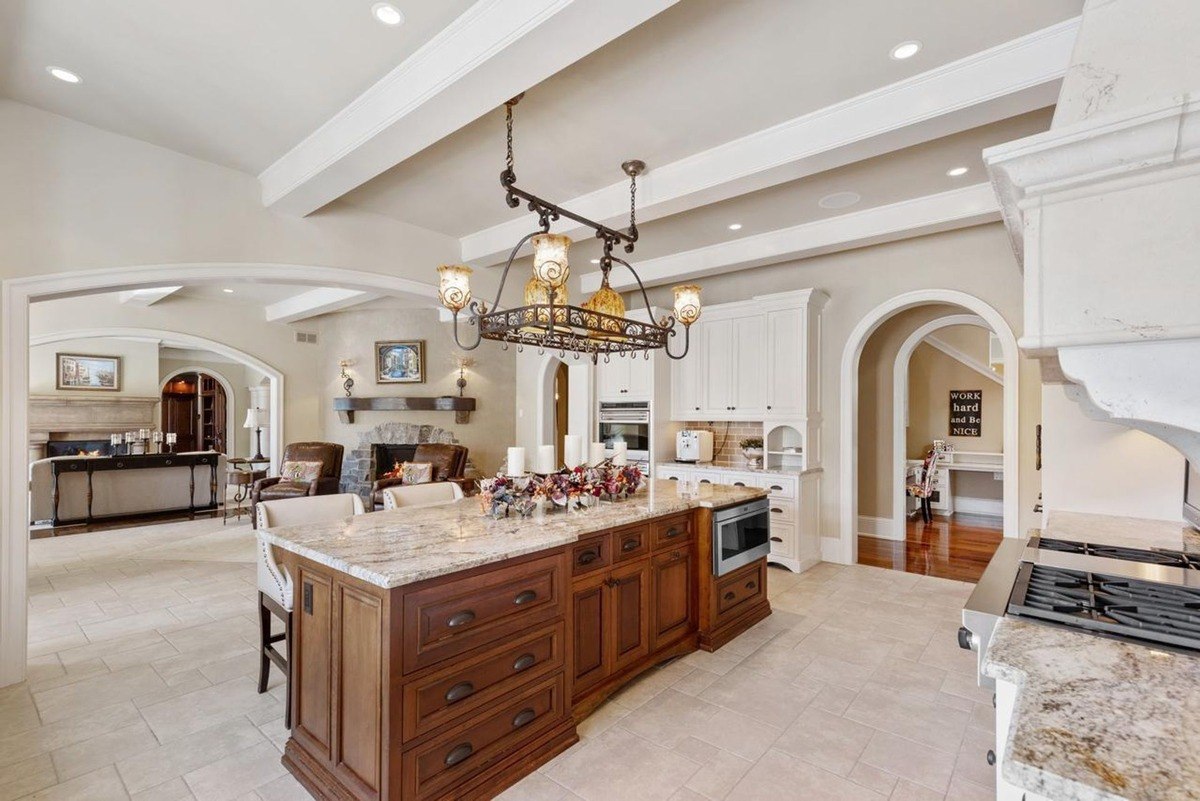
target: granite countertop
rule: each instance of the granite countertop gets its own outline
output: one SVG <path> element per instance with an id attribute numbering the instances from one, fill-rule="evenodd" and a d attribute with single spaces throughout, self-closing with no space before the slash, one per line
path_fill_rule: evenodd
<path id="1" fill-rule="evenodd" d="M 1009 783 L 1060 801 L 1178 801 L 1200 799 L 1200 671 L 1200 657 L 1097 636 L 1066 628 L 1006 617 L 998 622 L 988 648 L 984 671 L 989 676 L 1015 684 L 1019 688 L 1002 773 Z M 1030 533 L 1091 543 L 1200 552 L 1200 534 L 1179 523 L 1051 510 L 1044 529 Z"/>
<path id="2" fill-rule="evenodd" d="M 515 515 L 497 520 L 482 515 L 479 498 L 467 498 L 452 504 L 371 513 L 334 521 L 258 530 L 258 539 L 384 588 L 391 588 L 572 543 L 588 534 L 699 507 L 720 508 L 767 496 L 765 489 L 724 485 L 701 485 L 695 494 L 683 496 L 676 481 L 651 481 L 631 499 L 573 512 L 552 512 L 525 518 Z"/>
<path id="3" fill-rule="evenodd" d="M 1200 799 L 1200 658 L 1007 617 L 1000 619 L 989 645 L 984 671 L 989 676 L 1016 684 L 1018 691 L 1002 772 L 1006 782 L 1059 801 L 1179 801 Z"/>
<path id="4" fill-rule="evenodd" d="M 736 467 L 720 466 L 710 463 L 659 462 L 656 467 L 663 468 L 679 468 L 731 473 L 748 474 L 781 475 L 799 476 L 815 472 L 821 472 L 823 468 L 808 468 L 810 469 L 766 467 L 754 469 L 744 466 Z"/>
<path id="5" fill-rule="evenodd" d="M 1101 544 L 1141 548 L 1161 548 L 1182 551 L 1200 553 L 1200 532 L 1188 525 L 1178 522 L 1051 510 L 1047 515 L 1047 524 L 1039 531 L 1030 532 L 1047 537 Z"/>

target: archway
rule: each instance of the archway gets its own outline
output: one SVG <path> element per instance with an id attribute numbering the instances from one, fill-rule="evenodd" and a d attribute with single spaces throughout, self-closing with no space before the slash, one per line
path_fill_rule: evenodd
<path id="1" fill-rule="evenodd" d="M 25 675 L 27 644 L 28 495 L 27 490 L 29 363 L 29 304 L 34 301 L 144 288 L 252 282 L 345 288 L 426 301 L 432 309 L 437 305 L 437 286 L 389 275 L 322 266 L 289 264 L 193 263 L 185 264 L 135 266 L 104 270 L 91 270 L 6 279 L 0 289 L 0 393 L 7 401 L 0 432 L 0 687 L 21 681 Z M 272 420 L 282 421 L 283 375 L 263 362 L 252 365 L 272 379 Z M 234 349 L 197 337 L 167 332 L 180 341 L 232 356 Z M 283 441 L 280 424 L 270 430 L 270 455 L 278 465 Z M 139 329 L 109 329 L 99 336 L 120 336 Z"/>
<path id="2" fill-rule="evenodd" d="M 159 379 L 160 387 L 160 396 L 175 377 L 188 374 L 207 375 L 213 378 L 221 387 L 225 394 L 226 400 L 225 428 L 226 436 L 225 442 L 227 455 L 237 455 L 236 447 L 232 443 L 235 438 L 236 414 L 236 394 L 231 382 L 223 375 L 210 367 L 191 366 L 174 370 L 166 376 Z"/>
<path id="3" fill-rule="evenodd" d="M 957 290 L 927 289 L 902 294 L 875 307 L 853 328 L 843 352 L 840 373 L 840 392 L 839 539 L 838 547 L 843 563 L 857 563 L 858 473 L 858 370 L 863 348 L 867 340 L 883 322 L 900 312 L 920 305 L 935 304 L 957 305 L 981 318 L 1000 339 L 1006 378 L 1004 389 L 1005 420 L 1003 470 L 1004 478 L 1004 533 L 1006 537 L 1019 536 L 1018 505 L 1019 436 L 1018 431 L 1019 377 L 1019 352 L 1015 336 L 1005 320 L 993 307 L 976 297 Z"/>
<path id="4" fill-rule="evenodd" d="M 594 368 L 589 360 L 572 361 L 564 360 L 551 353 L 546 353 L 541 356 L 537 374 L 538 378 L 536 388 L 536 418 L 537 445 L 555 444 L 555 418 L 554 411 L 556 378 L 560 365 L 566 365 L 568 376 L 567 382 L 569 390 L 567 405 L 568 433 L 583 435 L 585 443 L 594 438 L 594 428 L 592 416 L 592 387 Z"/>

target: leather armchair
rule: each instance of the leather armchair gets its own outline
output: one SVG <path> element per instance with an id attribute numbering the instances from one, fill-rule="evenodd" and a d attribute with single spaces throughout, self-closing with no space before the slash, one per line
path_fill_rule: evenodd
<path id="1" fill-rule="evenodd" d="M 433 465 L 433 481 L 450 481 L 459 485 L 464 492 L 468 489 L 467 485 L 468 481 L 464 476 L 467 460 L 468 450 L 465 446 L 439 443 L 418 444 L 411 461 L 417 463 L 429 463 Z M 387 488 L 402 485 L 402 479 L 398 478 L 377 479 L 372 485 L 372 496 L 376 509 L 384 506 L 383 490 Z"/>
<path id="2" fill-rule="evenodd" d="M 286 445 L 283 461 L 300 461 L 319 462 L 323 465 L 320 476 L 315 482 L 296 482 L 277 477 L 262 478 L 254 483 L 251 493 L 252 509 L 261 501 L 281 500 L 291 498 L 336 494 L 340 491 L 340 482 L 344 452 L 344 446 L 335 443 L 317 442 L 303 442 Z M 252 514 L 252 521 L 257 529 L 257 515 Z"/>

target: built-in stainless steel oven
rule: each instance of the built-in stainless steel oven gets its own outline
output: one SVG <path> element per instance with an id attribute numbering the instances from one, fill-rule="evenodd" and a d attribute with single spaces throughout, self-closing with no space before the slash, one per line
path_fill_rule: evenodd
<path id="1" fill-rule="evenodd" d="M 712 517 L 712 529 L 713 574 L 719 576 L 769 555 L 770 549 L 770 518 L 768 501 L 764 498 L 734 507 L 714 511 Z"/>
<path id="2" fill-rule="evenodd" d="M 650 410 L 647 402 L 615 402 L 599 404 L 598 440 L 603 442 L 610 456 L 617 441 L 625 441 L 629 460 L 644 463 L 648 462 L 650 457 Z"/>

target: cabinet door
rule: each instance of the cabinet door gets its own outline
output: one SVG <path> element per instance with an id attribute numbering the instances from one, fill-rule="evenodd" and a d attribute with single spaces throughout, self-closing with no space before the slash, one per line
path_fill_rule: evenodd
<path id="1" fill-rule="evenodd" d="M 696 628 L 696 610 L 693 555 L 691 547 L 683 547 L 657 554 L 653 559 L 651 569 L 651 589 L 653 601 L 651 615 L 652 648 L 656 650 L 675 641 Z"/>
<path id="2" fill-rule="evenodd" d="M 625 395 L 630 398 L 643 399 L 651 399 L 654 394 L 654 360 L 656 356 L 652 354 L 648 359 L 643 354 L 639 354 L 624 360 L 628 362 L 627 369 L 627 391 Z"/>
<path id="3" fill-rule="evenodd" d="M 687 355 L 678 360 L 672 360 L 671 367 L 672 392 L 671 399 L 673 420 L 680 421 L 697 420 L 701 419 L 704 406 L 702 375 L 704 358 L 702 354 L 704 334 L 707 323 L 698 322 L 692 325 L 689 335 L 689 349 Z M 682 344 L 672 343 L 672 353 Z M 681 332 L 675 339 L 683 337 Z"/>
<path id="4" fill-rule="evenodd" d="M 612 356 L 607 363 L 601 358 L 596 367 L 597 391 L 597 398 L 604 400 L 622 400 L 628 396 L 630 377 L 630 359 L 626 357 Z"/>
<path id="5" fill-rule="evenodd" d="M 612 671 L 616 671 L 647 656 L 650 651 L 649 615 L 650 565 L 646 559 L 627 566 L 614 569 L 610 574 L 609 587 L 611 609 L 609 616 L 609 641 Z"/>
<path id="6" fill-rule="evenodd" d="M 574 691 L 577 695 L 579 690 L 597 683 L 609 673 L 609 660 L 607 652 L 605 632 L 608 625 L 607 594 L 608 573 L 602 573 L 575 583 L 572 595 L 573 642 L 572 646 Z"/>
<path id="7" fill-rule="evenodd" d="M 733 337 L 735 349 L 732 360 L 731 403 L 735 419 L 747 419 L 746 415 L 753 415 L 748 419 L 760 419 L 765 412 L 766 402 L 766 319 L 763 314 L 733 320 Z"/>
<path id="8" fill-rule="evenodd" d="M 784 309 L 767 313 L 767 366 L 766 413 L 768 417 L 797 416 L 804 414 L 804 381 L 801 352 L 805 342 L 803 334 L 804 314 L 801 309 Z"/>
<path id="9" fill-rule="evenodd" d="M 714 320 L 707 324 L 702 346 L 701 413 L 717 419 L 729 419 L 733 413 L 734 399 L 733 390 L 734 356 L 734 320 Z"/>

